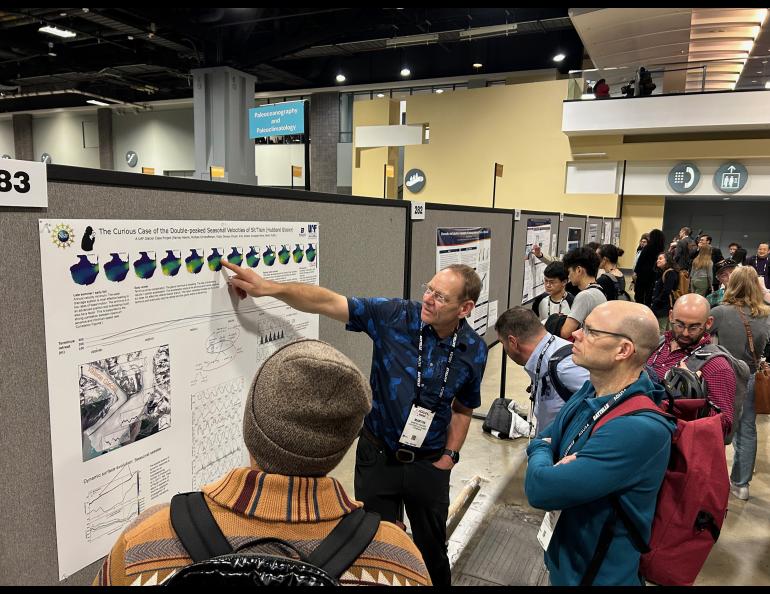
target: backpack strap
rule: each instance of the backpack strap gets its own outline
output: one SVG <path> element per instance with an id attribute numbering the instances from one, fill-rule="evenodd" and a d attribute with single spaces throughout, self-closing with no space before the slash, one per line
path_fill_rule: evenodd
<path id="1" fill-rule="evenodd" d="M 193 561 L 197 563 L 217 556 L 232 553 L 233 549 L 223 534 L 206 503 L 203 492 L 191 492 L 174 495 L 171 500 L 170 513 L 172 527 Z"/>
<path id="2" fill-rule="evenodd" d="M 612 510 L 602 529 L 595 551 L 580 585 L 591 586 L 605 558 L 614 534 L 615 520 L 619 517 L 626 527 L 633 544 L 640 552 L 645 553 L 650 551 L 648 544 L 642 539 L 638 529 L 628 517 L 621 504 L 617 495 L 613 494 L 609 498 L 612 506 Z M 668 418 L 675 418 L 666 413 L 652 402 L 648 396 L 640 394 L 629 398 L 615 406 L 602 417 L 594 426 L 591 431 L 591 435 L 599 428 L 614 418 L 631 415 L 642 412 L 654 412 Z"/>
<path id="3" fill-rule="evenodd" d="M 343 574 L 364 551 L 368 547 L 379 528 L 380 518 L 379 514 L 367 512 L 362 508 L 358 508 L 344 517 L 331 532 L 316 548 L 309 557 L 309 562 L 324 570 L 328 574 L 337 579 Z"/>
<path id="4" fill-rule="evenodd" d="M 171 501 L 171 520 L 173 528 L 185 549 L 195 563 L 235 552 L 223 534 L 206 503 L 202 492 L 176 494 Z M 362 507 L 345 516 L 307 558 L 309 563 L 318 567 L 336 579 L 344 573 L 369 545 L 377 532 L 380 522 L 379 514 L 366 512 Z M 292 546 L 277 539 L 258 539 L 247 544 L 251 546 L 262 542 L 273 541 Z"/>
<path id="5" fill-rule="evenodd" d="M 568 389 L 560 379 L 557 370 L 558 364 L 572 354 L 573 345 L 569 344 L 561 347 L 552 353 L 548 363 L 548 377 L 553 387 L 562 399 L 566 402 L 571 398 L 573 392 Z"/>

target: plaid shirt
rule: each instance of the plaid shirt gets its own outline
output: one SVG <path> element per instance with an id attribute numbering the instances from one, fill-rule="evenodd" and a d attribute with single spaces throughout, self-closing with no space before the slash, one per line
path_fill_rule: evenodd
<path id="1" fill-rule="evenodd" d="M 702 375 L 706 382 L 710 400 L 722 410 L 722 428 L 725 435 L 729 433 L 732 426 L 736 383 L 735 374 L 729 362 L 723 356 L 714 356 L 701 369 Z M 674 339 L 673 332 L 666 331 L 664 344 L 653 352 L 647 362 L 661 379 L 668 370 L 676 366 L 697 348 L 711 342 L 710 336 L 707 332 L 698 343 L 685 349 L 681 348 L 671 352 L 671 344 Z M 710 415 L 716 414 L 712 409 Z"/>

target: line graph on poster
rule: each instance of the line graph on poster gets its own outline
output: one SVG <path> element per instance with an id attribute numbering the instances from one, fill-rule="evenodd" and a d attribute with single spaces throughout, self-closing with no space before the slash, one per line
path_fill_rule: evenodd
<path id="1" fill-rule="evenodd" d="M 86 539 L 92 543 L 97 540 L 113 535 L 120 532 L 143 511 L 143 504 L 140 494 L 140 472 L 132 470 L 131 466 L 127 464 L 120 469 L 117 473 L 103 484 L 90 489 L 86 497 L 84 508 L 86 520 Z"/>
<path id="2" fill-rule="evenodd" d="M 287 309 L 286 305 L 272 298 L 270 303 L 260 304 L 260 306 L 250 306 L 237 310 L 233 309 L 185 317 L 143 325 L 113 333 L 98 335 L 87 338 L 79 339 L 78 344 L 80 350 L 88 349 L 116 344 L 129 340 L 176 330 L 187 327 L 197 326 L 207 321 L 218 321 L 245 316 L 249 316 L 276 309 Z"/>

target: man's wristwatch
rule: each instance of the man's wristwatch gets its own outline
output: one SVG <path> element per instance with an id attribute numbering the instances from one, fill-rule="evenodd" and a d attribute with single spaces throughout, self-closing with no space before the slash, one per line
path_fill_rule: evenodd
<path id="1" fill-rule="evenodd" d="M 457 451 L 452 450 L 448 449 L 444 449 L 443 454 L 449 456 L 454 464 L 458 464 L 460 457 L 460 453 Z"/>

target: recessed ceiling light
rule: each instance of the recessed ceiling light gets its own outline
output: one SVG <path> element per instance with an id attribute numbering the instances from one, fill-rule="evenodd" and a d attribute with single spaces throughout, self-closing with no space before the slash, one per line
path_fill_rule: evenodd
<path id="1" fill-rule="evenodd" d="M 441 94 L 445 91 L 442 89 L 437 89 L 436 88 L 435 93 L 440 94 Z"/>
<path id="2" fill-rule="evenodd" d="M 65 12 L 61 12 L 60 15 L 62 17 L 66 17 L 67 15 L 67 13 Z"/>
<path id="3" fill-rule="evenodd" d="M 473 63 L 472 66 L 477 69 L 482 67 L 483 65 L 482 63 L 476 62 L 477 63 Z"/>
<path id="4" fill-rule="evenodd" d="M 57 56 L 57 53 L 50 51 L 48 52 L 48 56 L 55 57 Z"/>
<path id="5" fill-rule="evenodd" d="M 135 38 L 131 35 L 129 35 L 128 34 L 127 39 L 130 41 L 134 39 Z"/>
<path id="6" fill-rule="evenodd" d="M 91 99 L 86 101 L 86 103 L 87 103 L 99 106 L 108 106 L 111 104 L 97 100 Z"/>
<path id="7" fill-rule="evenodd" d="M 402 77 L 407 77 L 411 75 L 411 72 L 409 68 L 408 67 L 404 67 L 400 72 L 400 73 Z"/>
<path id="8" fill-rule="evenodd" d="M 559 62 L 563 61 L 566 57 L 566 55 L 562 53 L 559 53 L 553 57 L 553 61 L 558 62 Z"/>
<path id="9" fill-rule="evenodd" d="M 377 93 L 376 97 L 381 98 L 383 98 L 385 95 L 382 93 Z"/>
<path id="10" fill-rule="evenodd" d="M 340 73 L 336 75 L 336 81 L 341 83 L 346 81 L 346 77 L 344 74 Z"/>
<path id="11" fill-rule="evenodd" d="M 76 33 L 68 30 L 49 25 L 46 25 L 39 28 L 38 31 L 44 33 L 55 36 L 63 38 L 71 38 L 76 37 Z"/>

